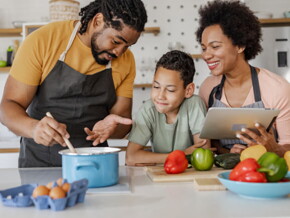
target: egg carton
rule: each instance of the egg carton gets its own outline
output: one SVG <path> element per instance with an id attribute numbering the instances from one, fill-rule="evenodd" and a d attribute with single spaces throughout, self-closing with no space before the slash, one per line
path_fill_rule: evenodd
<path id="1" fill-rule="evenodd" d="M 3 205 L 13 207 L 26 207 L 34 205 L 37 209 L 41 210 L 46 209 L 50 209 L 56 211 L 64 210 L 67 207 L 71 207 L 78 203 L 84 202 L 86 192 L 88 188 L 88 179 L 83 179 L 74 182 L 69 185 L 71 185 L 66 197 L 58 199 L 53 199 L 48 196 L 39 196 L 35 198 L 32 197 L 32 193 L 37 184 L 31 184 L 23 185 L 18 187 L 12 188 L 6 190 L 0 191 L 0 198 L 2 201 Z M 67 182 L 64 178 L 63 183 Z M 52 187 L 56 186 L 55 182 Z"/>
<path id="2" fill-rule="evenodd" d="M 8 189 L 1 191 L 0 192 L 0 198 L 3 204 L 3 205 L 13 207 L 27 207 L 33 205 L 33 202 L 31 196 L 33 191 L 36 186 L 37 188 L 37 184 L 29 184 L 20 186 L 17 187 Z"/>

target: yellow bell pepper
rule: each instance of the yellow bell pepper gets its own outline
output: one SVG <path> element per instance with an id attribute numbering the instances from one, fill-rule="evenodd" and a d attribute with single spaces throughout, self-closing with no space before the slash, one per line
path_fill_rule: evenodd
<path id="1" fill-rule="evenodd" d="M 267 152 L 266 148 L 262 145 L 252 145 L 254 146 L 250 146 L 242 151 L 241 153 L 240 160 L 242 161 L 248 158 L 255 158 L 253 159 L 258 160 L 263 154 Z"/>
<path id="2" fill-rule="evenodd" d="M 290 168 L 290 151 L 288 151 L 284 153 L 284 158 L 286 161 L 288 168 L 289 170 Z"/>

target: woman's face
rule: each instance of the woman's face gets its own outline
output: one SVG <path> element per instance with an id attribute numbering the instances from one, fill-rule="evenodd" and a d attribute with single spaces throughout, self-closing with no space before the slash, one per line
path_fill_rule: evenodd
<path id="1" fill-rule="evenodd" d="M 232 40 L 227 37 L 223 32 L 223 31 L 219 25 L 213 25 L 204 29 L 201 40 L 202 53 L 202 57 L 207 64 L 212 74 L 216 76 L 229 73 L 233 71 L 236 66 L 237 68 L 238 61 L 240 56 L 241 50 L 238 46 L 233 45 Z"/>

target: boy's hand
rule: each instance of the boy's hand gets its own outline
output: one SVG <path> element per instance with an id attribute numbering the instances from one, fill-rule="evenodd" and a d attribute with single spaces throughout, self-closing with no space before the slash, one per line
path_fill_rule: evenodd
<path id="1" fill-rule="evenodd" d="M 184 150 L 185 154 L 187 155 L 192 154 L 193 151 L 197 148 L 199 148 L 205 146 L 207 144 L 207 140 L 202 140 L 197 143 L 191 146 Z"/>

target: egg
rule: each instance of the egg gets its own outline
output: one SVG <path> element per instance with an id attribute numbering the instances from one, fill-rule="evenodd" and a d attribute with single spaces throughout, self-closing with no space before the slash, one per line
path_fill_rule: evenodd
<path id="1" fill-rule="evenodd" d="M 70 184 L 68 183 L 64 183 L 61 187 L 66 193 L 70 190 Z"/>
<path id="2" fill-rule="evenodd" d="M 54 182 L 52 181 L 53 182 L 50 182 L 45 186 L 50 189 L 53 187 Z"/>
<path id="3" fill-rule="evenodd" d="M 33 190 L 32 197 L 36 198 L 36 197 L 45 195 L 49 195 L 50 191 L 50 189 L 43 185 L 39 185 L 41 186 L 38 186 Z"/>
<path id="4" fill-rule="evenodd" d="M 54 187 L 50 190 L 49 195 L 49 197 L 53 198 L 51 199 L 56 199 L 65 198 L 66 194 L 65 192 L 61 187 L 57 186 L 55 187 Z"/>
<path id="5" fill-rule="evenodd" d="M 56 182 L 58 186 L 62 186 L 63 182 L 63 178 L 59 178 Z"/>

